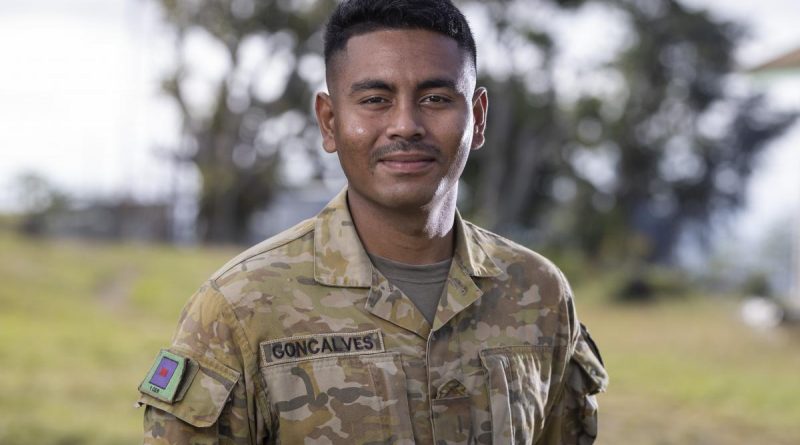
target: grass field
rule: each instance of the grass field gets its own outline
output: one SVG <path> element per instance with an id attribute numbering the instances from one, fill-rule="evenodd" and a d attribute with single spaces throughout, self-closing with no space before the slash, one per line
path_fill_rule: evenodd
<path id="1" fill-rule="evenodd" d="M 0 392 L 0 445 L 54 444 L 141 444 L 141 411 L 133 407 L 137 386 L 159 348 L 168 342 L 181 307 L 196 287 L 235 252 L 231 250 L 185 249 L 172 247 L 29 241 L 0 230 Z M 735 302 L 728 298 L 693 298 L 644 306 L 626 306 L 610 303 L 598 286 L 577 285 L 579 314 L 601 347 L 612 380 L 609 393 L 601 395 L 601 444 L 760 444 L 800 444 L 800 337 L 793 331 L 753 332 L 737 321 Z"/>

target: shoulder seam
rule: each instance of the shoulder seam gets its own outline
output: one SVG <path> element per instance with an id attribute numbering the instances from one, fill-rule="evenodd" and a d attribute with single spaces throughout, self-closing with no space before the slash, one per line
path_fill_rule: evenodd
<path id="1" fill-rule="evenodd" d="M 509 244 L 512 247 L 516 248 L 532 253 L 549 261 L 548 259 L 534 250 L 511 239 L 470 222 L 465 220 L 464 222 L 471 227 L 471 228 L 485 236 L 493 238 Z"/>
<path id="2" fill-rule="evenodd" d="M 255 257 L 279 248 L 296 240 L 314 230 L 314 225 L 310 223 L 308 228 L 299 232 L 294 236 L 273 244 L 269 244 L 248 256 L 240 259 L 226 267 L 225 266 L 213 274 L 209 281 L 211 282 L 215 290 L 219 291 L 217 280 L 226 274 L 235 267 Z M 311 218 L 298 223 L 295 227 L 297 227 L 315 220 Z"/>

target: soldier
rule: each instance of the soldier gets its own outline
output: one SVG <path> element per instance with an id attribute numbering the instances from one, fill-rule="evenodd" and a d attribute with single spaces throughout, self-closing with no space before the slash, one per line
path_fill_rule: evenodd
<path id="1" fill-rule="evenodd" d="M 337 6 L 324 32 L 328 93 L 317 94 L 315 108 L 326 152 L 337 153 L 349 185 L 316 216 L 242 253 L 215 273 L 186 304 L 170 347 L 161 352 L 139 388 L 144 412 L 145 443 L 304 444 L 589 444 L 597 434 L 595 393 L 604 390 L 608 381 L 596 348 L 577 318 L 572 293 L 562 273 L 543 256 L 463 220 L 456 209 L 458 181 L 470 152 L 483 145 L 488 101 L 486 88 L 476 88 L 476 49 L 465 17 L 447 0 L 348 0 Z"/>

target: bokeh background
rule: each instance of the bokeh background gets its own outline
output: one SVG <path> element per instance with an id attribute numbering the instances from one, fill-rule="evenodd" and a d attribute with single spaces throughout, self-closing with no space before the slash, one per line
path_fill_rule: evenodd
<path id="1" fill-rule="evenodd" d="M 478 40 L 480 82 L 490 90 L 488 141 L 471 159 L 461 185 L 460 207 L 467 217 L 553 258 L 573 282 L 580 316 L 599 344 L 612 379 L 609 393 L 601 395 L 601 444 L 800 444 L 800 123 L 800 2 L 793 0 L 460 0 Z M 203 280 L 239 250 L 316 213 L 345 183 L 336 158 L 323 153 L 311 109 L 313 93 L 325 88 L 320 31 L 334 0 L 6 0 L 0 2 L 0 302 L 0 444 L 139 444 L 142 412 L 134 407 L 137 386 L 159 348 L 167 344 L 183 303 Z"/>

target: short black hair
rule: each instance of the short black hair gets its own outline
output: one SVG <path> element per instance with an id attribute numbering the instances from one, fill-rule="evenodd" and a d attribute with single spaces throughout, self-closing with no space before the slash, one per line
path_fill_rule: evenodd
<path id="1" fill-rule="evenodd" d="M 351 37 L 385 29 L 420 29 L 432 31 L 449 37 L 455 40 L 460 48 L 469 54 L 475 68 L 477 68 L 476 45 L 467 20 L 457 7 L 449 0 L 345 0 L 335 8 L 326 26 L 324 40 L 324 56 L 327 67 L 336 52 L 343 50 Z"/>

